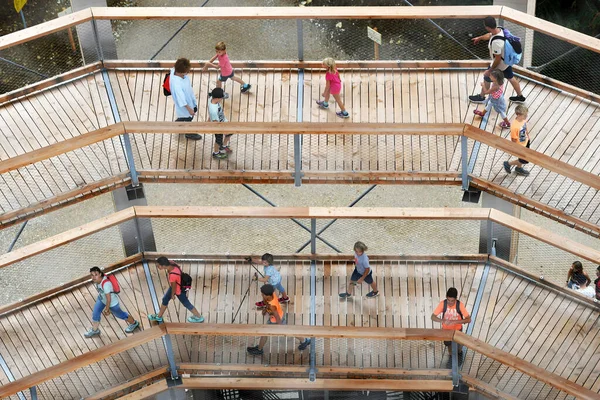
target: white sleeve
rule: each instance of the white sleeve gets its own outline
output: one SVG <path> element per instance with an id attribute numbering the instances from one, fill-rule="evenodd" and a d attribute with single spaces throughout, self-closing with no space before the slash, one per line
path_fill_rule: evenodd
<path id="1" fill-rule="evenodd" d="M 498 39 L 493 41 L 491 46 L 492 50 L 492 54 L 497 55 L 502 55 L 504 50 L 504 40 L 500 39 Z"/>
<path id="2" fill-rule="evenodd" d="M 114 289 L 112 284 L 109 280 L 102 285 L 102 288 L 105 294 L 108 293 L 112 294 L 114 291 Z"/>

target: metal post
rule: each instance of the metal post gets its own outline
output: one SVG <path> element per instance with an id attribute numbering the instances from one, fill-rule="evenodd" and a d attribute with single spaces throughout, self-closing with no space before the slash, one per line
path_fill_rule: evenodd
<path id="1" fill-rule="evenodd" d="M 294 184 L 296 187 L 300 187 L 302 182 L 303 173 L 302 172 L 302 134 L 294 134 Z M 303 122 L 303 96 L 304 76 L 304 72 L 303 68 L 298 70 L 297 107 L 297 122 Z"/>
<path id="2" fill-rule="evenodd" d="M 31 400 L 36 400 L 38 399 L 37 392 L 37 388 L 38 387 L 34 386 L 30 388 L 30 392 Z"/>
<path id="3" fill-rule="evenodd" d="M 7 252 L 11 252 L 16 244 L 28 222 L 28 220 L 26 220 L 21 226 L 15 237 L 11 243 L 7 251 Z"/>
<path id="4" fill-rule="evenodd" d="M 493 221 L 489 220 L 487 222 L 487 253 L 489 254 L 493 253 L 492 252 L 493 247 L 495 252 L 495 248 L 493 234 Z"/>
<path id="5" fill-rule="evenodd" d="M 310 274 L 310 294 L 311 298 L 310 305 L 310 326 L 316 326 L 316 260 L 312 259 L 311 261 Z M 310 346 L 310 358 L 309 381 L 315 381 L 317 372 L 316 365 L 316 338 L 312 338 Z M 311 254 L 316 255 L 316 218 L 311 218 Z"/>
<path id="6" fill-rule="evenodd" d="M 23 23 L 24 28 L 27 28 L 27 26 L 23 11 L 22 10 L 19 12 Z"/>
<path id="7" fill-rule="evenodd" d="M 104 60 L 103 52 L 102 47 L 100 43 L 99 37 L 97 29 L 97 25 L 95 19 L 92 19 L 91 21 L 94 38 L 96 44 L 96 48 L 98 59 L 99 61 L 103 62 Z"/>
<path id="8" fill-rule="evenodd" d="M 460 375 L 458 369 L 459 368 L 458 363 L 458 346 L 456 342 L 452 341 L 451 345 L 452 351 L 451 362 L 452 360 L 452 381 L 453 385 L 455 388 L 459 386 L 460 379 Z"/>
<path id="9" fill-rule="evenodd" d="M 468 138 L 462 134 L 461 139 L 461 148 L 462 166 L 461 170 L 462 182 L 462 190 L 467 191 L 469 187 L 468 166 Z"/>
<path id="10" fill-rule="evenodd" d="M 301 19 L 297 19 L 297 36 L 298 54 L 298 58 L 299 62 L 304 60 L 303 35 L 303 23 Z"/>

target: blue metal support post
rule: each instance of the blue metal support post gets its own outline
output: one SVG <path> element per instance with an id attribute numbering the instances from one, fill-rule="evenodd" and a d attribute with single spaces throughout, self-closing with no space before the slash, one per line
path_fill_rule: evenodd
<path id="1" fill-rule="evenodd" d="M 37 388 L 38 387 L 34 386 L 30 388 L 30 392 L 31 400 L 38 400 L 37 392 Z"/>
<path id="2" fill-rule="evenodd" d="M 468 140 L 467 136 L 463 135 L 461 137 L 461 157 L 462 161 L 461 166 L 462 190 L 467 191 L 469 187 L 469 179 L 468 175 L 469 171 L 468 160 Z"/>
<path id="3" fill-rule="evenodd" d="M 310 276 L 310 294 L 311 298 L 310 305 L 310 326 L 316 326 L 316 259 L 311 259 Z M 316 338 L 312 338 L 310 345 L 310 356 L 309 381 L 315 381 L 317 372 L 316 363 Z M 314 257 L 316 253 L 316 218 L 311 218 L 311 253 Z"/>
<path id="4" fill-rule="evenodd" d="M 451 345 L 452 351 L 451 359 L 452 363 L 452 379 L 453 387 L 456 388 L 459 386 L 460 381 L 460 377 L 458 361 L 458 346 L 456 342 L 452 341 Z"/>
<path id="5" fill-rule="evenodd" d="M 302 134 L 294 134 L 294 184 L 297 188 L 301 186 L 303 174 L 302 171 Z M 297 97 L 298 101 L 297 110 L 297 122 L 303 122 L 303 97 L 304 75 L 304 70 L 299 67 L 298 74 L 298 80 Z M 298 55 L 298 60 L 302 61 L 304 57 L 303 50 L 303 27 L 301 19 L 297 19 L 297 33 Z"/>

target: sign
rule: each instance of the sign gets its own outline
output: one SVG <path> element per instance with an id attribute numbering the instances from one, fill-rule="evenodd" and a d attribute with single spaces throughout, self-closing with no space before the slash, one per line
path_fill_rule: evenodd
<path id="1" fill-rule="evenodd" d="M 24 7 L 27 2 L 27 0 L 14 0 L 14 6 L 17 13 L 21 12 L 22 8 Z"/>
<path id="2" fill-rule="evenodd" d="M 374 29 L 367 27 L 367 32 L 368 38 L 380 45 L 382 44 L 382 35 Z"/>

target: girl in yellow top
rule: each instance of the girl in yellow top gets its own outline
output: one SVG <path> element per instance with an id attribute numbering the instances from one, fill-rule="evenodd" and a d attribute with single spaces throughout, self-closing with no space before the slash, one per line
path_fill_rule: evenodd
<path id="1" fill-rule="evenodd" d="M 523 105 L 518 105 L 515 110 L 516 116 L 515 120 L 512 123 L 510 129 L 511 141 L 512 141 L 528 148 L 530 147 L 530 138 L 527 123 L 528 109 Z M 503 164 L 506 172 L 511 173 L 512 166 L 515 166 L 515 172 L 520 175 L 527 176 L 531 173 L 522 167 L 529 162 L 523 159 L 518 159 L 511 161 L 505 161 Z"/>

